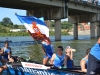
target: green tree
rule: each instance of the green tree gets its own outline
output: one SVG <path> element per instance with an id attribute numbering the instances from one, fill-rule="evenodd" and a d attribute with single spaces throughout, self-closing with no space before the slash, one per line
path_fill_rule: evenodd
<path id="1" fill-rule="evenodd" d="M 50 21 L 50 25 L 52 29 L 54 26 L 54 21 Z"/>
<path id="2" fill-rule="evenodd" d="M 13 23 L 10 18 L 6 17 L 2 19 L 1 23 L 2 25 L 6 26 L 8 25 L 6 24 L 13 25 Z"/>
<path id="3" fill-rule="evenodd" d="M 14 26 L 13 24 L 13 28 L 16 29 L 19 27 L 16 23 Z"/>
<path id="4" fill-rule="evenodd" d="M 21 29 L 25 29 L 25 26 L 23 25 L 18 25 L 19 27 L 17 28 Z"/>
<path id="5" fill-rule="evenodd" d="M 64 21 L 61 23 L 62 29 L 66 29 L 69 30 L 73 27 L 73 24 L 69 23 L 65 21 Z"/>

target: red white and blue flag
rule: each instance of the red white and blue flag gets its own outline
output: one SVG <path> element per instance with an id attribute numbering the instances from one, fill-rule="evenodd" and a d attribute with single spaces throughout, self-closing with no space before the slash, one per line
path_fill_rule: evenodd
<path id="1" fill-rule="evenodd" d="M 33 16 L 21 16 L 16 14 L 16 15 L 20 21 L 20 22 L 24 24 L 25 27 L 33 38 L 36 39 L 41 40 L 45 38 L 48 38 L 49 36 L 49 29 L 45 23 L 44 20 L 43 16 L 42 18 L 37 18 Z"/>

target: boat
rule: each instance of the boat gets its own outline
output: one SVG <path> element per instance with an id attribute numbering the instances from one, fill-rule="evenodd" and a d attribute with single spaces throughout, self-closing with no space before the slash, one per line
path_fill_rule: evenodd
<path id="1" fill-rule="evenodd" d="M 51 64 L 50 66 L 50 64 L 46 65 L 39 64 L 35 62 L 20 62 L 22 63 L 14 62 L 16 63 L 11 63 L 7 64 L 8 69 L 3 71 L 2 74 L 3 75 L 7 74 L 12 75 L 85 75 L 85 73 L 80 71 L 82 69 L 78 66 L 75 68 L 64 68 L 60 69 L 51 67 L 50 69 Z"/>

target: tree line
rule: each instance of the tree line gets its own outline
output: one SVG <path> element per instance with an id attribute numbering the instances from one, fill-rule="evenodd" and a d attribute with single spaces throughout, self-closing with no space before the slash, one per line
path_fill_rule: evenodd
<path id="1" fill-rule="evenodd" d="M 69 31 L 69 30 L 73 28 L 73 24 L 66 21 L 62 21 L 61 24 L 61 29 L 65 29 Z M 54 21 L 50 21 L 50 27 L 53 28 L 54 28 L 54 24 L 55 26 Z"/>
<path id="2" fill-rule="evenodd" d="M 0 33 L 5 32 L 9 32 L 11 28 L 12 29 L 22 29 L 26 28 L 22 25 L 13 24 L 13 23 L 10 18 L 6 17 L 1 20 L 3 21 L 0 21 Z"/>
<path id="3" fill-rule="evenodd" d="M 18 25 L 13 23 L 10 18 L 6 17 L 1 20 L 3 21 L 0 21 L 0 33 L 8 33 L 6 32 L 11 33 L 10 30 L 11 29 L 24 29 L 25 28 L 24 25 Z M 62 34 L 67 35 L 69 30 L 72 29 L 73 25 L 74 24 L 69 23 L 66 21 L 62 21 L 61 24 L 61 28 L 65 30 L 65 31 L 62 32 Z M 54 29 L 54 25 L 55 25 L 54 21 L 49 21 L 50 23 L 50 29 Z M 51 33 L 49 34 L 54 35 L 54 32 L 52 31 L 49 32 Z"/>

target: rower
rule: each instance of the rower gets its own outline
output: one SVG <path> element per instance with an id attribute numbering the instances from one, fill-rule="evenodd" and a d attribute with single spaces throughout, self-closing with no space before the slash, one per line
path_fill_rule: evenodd
<path id="1" fill-rule="evenodd" d="M 42 45 L 42 50 L 44 54 L 43 64 L 46 65 L 47 63 L 51 58 L 53 54 L 53 45 L 52 45 L 50 40 L 48 39 L 50 38 L 45 38 L 44 40 L 43 38 Z"/>
<path id="2" fill-rule="evenodd" d="M 87 72 L 88 59 L 88 56 L 90 52 L 90 48 L 86 50 L 86 56 L 85 57 L 81 59 L 80 64 L 82 72 Z"/>
<path id="3" fill-rule="evenodd" d="M 1 50 L 2 54 L 1 54 L 3 57 L 3 59 L 5 62 L 8 61 L 11 56 L 12 53 L 11 48 L 10 46 L 9 48 L 9 43 L 7 42 L 5 42 L 5 48 L 4 46 Z"/>
<path id="4" fill-rule="evenodd" d="M 65 58 L 66 56 L 66 62 L 65 60 L 66 64 L 66 67 L 69 68 L 74 68 L 74 64 L 73 57 L 73 52 L 77 51 L 76 50 L 71 48 L 70 46 L 67 46 L 65 50 L 66 54 Z"/>
<path id="5" fill-rule="evenodd" d="M 61 69 L 64 63 L 65 57 L 65 55 L 63 53 L 63 47 L 62 46 L 58 46 L 56 55 L 55 53 L 53 54 L 51 59 L 50 64 L 54 65 L 55 68 L 57 68 Z"/>

